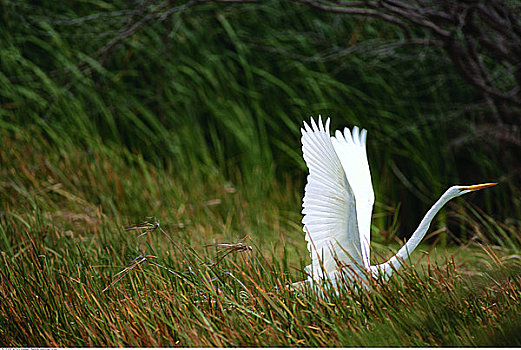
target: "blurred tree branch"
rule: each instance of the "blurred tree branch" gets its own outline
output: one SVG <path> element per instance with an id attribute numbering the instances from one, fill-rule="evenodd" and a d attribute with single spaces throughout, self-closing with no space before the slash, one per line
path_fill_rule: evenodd
<path id="1" fill-rule="evenodd" d="M 301 3 L 329 12 L 375 17 L 404 28 L 408 38 L 425 36 L 432 38 L 428 43 L 442 48 L 465 80 L 482 92 L 498 123 L 514 121 L 509 118 L 510 111 L 504 104 L 521 106 L 521 24 L 519 20 L 520 5 L 501 0 L 486 1 L 476 0 L 463 1 L 457 0 L 431 1 L 423 0 L 410 1 L 392 0 L 357 1 L 323 0 L 295 0 Z"/>
<path id="2" fill-rule="evenodd" d="M 497 124 L 510 124 L 518 119 L 517 113 L 513 113 L 511 107 L 521 107 L 521 24 L 519 18 L 521 5 L 503 0 L 446 0 L 440 1 L 418 0 L 411 1 L 397 0 L 374 0 L 356 1 L 334 0 L 289 0 L 327 12 L 357 16 L 369 16 L 397 26 L 403 30 L 405 37 L 403 42 L 442 48 L 463 78 L 481 92 Z M 152 20 L 161 21 L 194 6 L 210 2 L 242 3 L 261 2 L 254 0 L 189 0 L 178 5 L 174 0 L 159 1 L 155 0 L 142 1 L 137 10 L 131 11 L 127 23 L 112 40 L 93 55 L 102 65 L 121 42 L 138 31 L 142 26 Z"/>
<path id="3" fill-rule="evenodd" d="M 481 92 L 496 125 L 515 125 L 519 120 L 519 109 L 521 105 L 521 24 L 520 19 L 521 3 L 504 0 L 443 0 L 439 1 L 425 0 L 363 0 L 359 1 L 335 0 L 286 0 L 324 11 L 341 15 L 371 17 L 394 25 L 402 30 L 403 37 L 386 44 L 387 49 L 397 48 L 407 45 L 441 48 L 465 80 Z M 207 3 L 261 3 L 263 0 L 142 0 L 133 8 L 102 15 L 123 17 L 124 21 L 113 37 L 91 56 L 101 65 L 105 64 L 120 44 L 151 22 L 161 22 L 196 6 Z M 101 17 L 102 13 L 73 19 L 61 19 L 56 23 L 67 24 L 77 24 Z M 90 62 L 79 62 L 79 69 L 86 71 L 93 69 Z M 378 51 L 378 44 L 371 48 L 371 43 L 359 44 L 366 51 Z M 352 51 L 357 48 L 348 47 L 344 53 Z M 310 61 L 318 58 L 303 58 Z M 334 55 L 327 59 L 335 59 Z"/>
<path id="4" fill-rule="evenodd" d="M 120 30 L 117 36 L 94 54 L 95 59 L 99 57 L 99 62 L 103 64 L 122 40 L 132 35 L 151 20 L 163 20 L 168 17 L 177 12 L 182 12 L 187 9 L 194 6 L 201 1 L 197 0 L 191 0 L 184 4 L 179 6 L 172 7 L 174 1 L 170 0 L 165 1 L 153 8 L 148 14 L 144 15 L 148 7 L 157 1 L 152 0 L 148 0 L 142 2 L 138 8 L 132 14 L 129 19 L 127 24 Z"/>
<path id="5" fill-rule="evenodd" d="M 125 39 L 131 36 L 142 28 L 146 24 L 152 20 L 163 21 L 176 13 L 180 13 L 190 8 L 202 3 L 209 2 L 236 3 L 242 3 L 255 2 L 258 0 L 190 0 L 183 4 L 174 7 L 175 0 L 166 0 L 156 5 L 157 0 L 145 0 L 139 5 L 137 9 L 128 12 L 129 18 L 127 24 L 119 30 L 118 35 L 96 52 L 93 57 L 97 59 L 100 64 L 103 64 L 110 56 L 118 45 Z M 74 20 L 81 23 L 82 18 Z M 85 68 L 85 65 L 80 68 Z"/>

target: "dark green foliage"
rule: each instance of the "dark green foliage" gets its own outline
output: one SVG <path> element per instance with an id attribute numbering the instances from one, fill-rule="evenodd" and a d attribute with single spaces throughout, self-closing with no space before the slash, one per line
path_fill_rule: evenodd
<path id="1" fill-rule="evenodd" d="M 403 36 L 396 28 L 371 19 L 356 19 L 314 11 L 308 7 L 276 1 L 242 5 L 208 3 L 150 21 L 125 38 L 120 31 L 134 18 L 137 22 L 154 11 L 151 4 L 134 13 L 136 3 L 127 1 L 41 2 L 0 1 L 0 341 L 3 346 L 429 346 L 519 345 L 519 324 L 513 315 L 519 314 L 519 193 L 507 161 L 512 156 L 492 140 L 485 144 L 472 133 L 472 124 L 486 114 L 478 94 L 461 80 L 440 51 L 407 47 L 390 50 L 380 46 Z M 457 201 L 437 219 L 438 229 L 428 242 L 449 238 L 463 247 L 471 241 L 499 245 L 493 250 L 460 248 L 440 253 L 456 254 L 462 263 L 455 267 L 442 261 L 439 269 L 425 263 L 422 252 L 417 253 L 425 271 L 407 270 L 387 285 L 375 285 L 372 293 L 330 295 L 330 302 L 284 290 L 285 284 L 301 279 L 307 256 L 302 230 L 300 208 L 306 169 L 299 150 L 301 122 L 319 114 L 331 116 L 333 129 L 356 124 L 369 129 L 368 152 L 377 199 L 373 228 L 376 252 L 387 255 L 388 244 L 409 234 L 432 202 L 451 184 L 502 181 L 498 187 Z M 252 252 L 232 252 L 213 269 L 205 263 L 219 258 L 209 243 L 234 243 L 248 235 L 244 242 L 254 246 Z M 157 231 L 140 238 L 123 227 L 143 221 L 154 215 L 174 242 Z M 143 253 L 152 255 L 106 292 L 115 274 Z M 122 39 L 109 50 L 108 42 L 118 38 Z"/>

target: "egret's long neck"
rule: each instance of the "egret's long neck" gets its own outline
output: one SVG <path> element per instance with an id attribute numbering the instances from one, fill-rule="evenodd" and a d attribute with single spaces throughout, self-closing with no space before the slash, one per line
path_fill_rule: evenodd
<path id="1" fill-rule="evenodd" d="M 389 261 L 375 267 L 375 269 L 381 271 L 381 273 L 385 273 L 385 277 L 389 278 L 393 272 L 393 267 L 397 270 L 402 266 L 402 262 L 408 259 L 410 255 L 423 239 L 427 232 L 431 223 L 435 216 L 439 211 L 449 200 L 453 198 L 447 191 L 440 198 L 428 211 L 411 237 L 401 248 Z"/>

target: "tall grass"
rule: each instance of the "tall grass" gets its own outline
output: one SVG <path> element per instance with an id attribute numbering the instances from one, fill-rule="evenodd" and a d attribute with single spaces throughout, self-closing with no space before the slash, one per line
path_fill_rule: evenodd
<path id="1" fill-rule="evenodd" d="M 69 3 L 8 1 L 1 4 L 0 43 L 0 343 L 5 346 L 242 346 L 518 345 L 519 323 L 512 315 L 519 313 L 519 200 L 511 194 L 515 187 L 502 159 L 491 157 L 497 149 L 473 144 L 471 155 L 463 156 L 460 135 L 471 135 L 472 120 L 481 116 L 478 95 L 462 83 L 448 63 L 434 50 L 419 58 L 412 47 L 375 54 L 370 45 L 402 34 L 374 20 L 354 20 L 276 1 L 243 6 L 207 4 L 148 25 L 123 41 L 102 65 L 94 56 L 128 20 L 130 2 Z M 303 278 L 302 267 L 308 263 L 301 225 L 300 202 L 306 173 L 299 142 L 302 120 L 318 114 L 332 117 L 333 128 L 356 124 L 369 129 L 369 158 L 377 198 L 373 228 L 376 253 L 386 256 L 399 238 L 410 233 L 426 209 L 449 184 L 502 180 L 498 189 L 457 201 L 437 219 L 429 244 L 445 236 L 460 245 L 465 264 L 439 260 L 440 268 L 426 263 L 421 251 L 415 259 L 423 267 L 406 270 L 389 284 L 375 284 L 367 295 L 346 291 L 325 299 L 289 292 L 284 286 Z M 138 232 L 124 228 L 155 216 L 172 241 L 157 230 L 137 239 Z M 235 243 L 248 236 L 244 242 L 254 250 L 231 253 L 214 265 L 222 256 L 212 244 Z M 127 265 L 132 270 L 104 293 L 117 276 Z M 496 246 L 476 250 L 474 242 Z"/>
<path id="2" fill-rule="evenodd" d="M 13 167 L 3 167 L 1 194 L 4 209 L 0 218 L 0 303 L 2 346 L 380 346 L 384 345 L 439 346 L 519 345 L 519 325 L 513 316 L 519 312 L 521 289 L 519 275 L 519 255 L 506 248 L 470 250 L 455 257 L 463 262 L 440 259 L 431 265 L 420 250 L 412 259 L 418 266 L 414 269 L 406 269 L 389 283 L 375 282 L 365 294 L 353 288 L 327 294 L 322 298 L 313 293 L 295 293 L 285 288 L 288 284 L 303 279 L 306 251 L 300 230 L 298 209 L 289 209 L 300 196 L 299 185 L 292 186 L 272 184 L 265 201 L 255 201 L 253 190 L 233 186 L 217 174 L 200 183 L 176 176 L 168 169 L 161 169 L 124 149 L 113 151 L 101 145 L 87 153 L 71 143 L 62 154 L 41 151 L 50 147 L 44 139 L 21 133 L 14 139 L 3 137 L 2 162 Z M 124 230 L 125 226 L 142 221 L 144 213 L 156 216 L 168 238 L 157 228 L 140 237 L 142 230 Z M 224 256 L 218 243 L 236 243 L 248 233 L 243 244 L 253 246 Z M 377 247 L 375 254 L 388 254 L 387 250 Z"/>
<path id="3" fill-rule="evenodd" d="M 179 243 L 171 244 L 170 249 L 159 258 L 151 257 L 106 291 L 102 291 L 111 281 L 106 272 L 106 264 L 113 266 L 119 261 L 114 248 L 105 246 L 106 242 L 78 243 L 79 238 L 53 227 L 49 220 L 35 212 L 33 217 L 25 219 L 31 232 L 41 234 L 29 237 L 17 232 L 20 225 L 11 217 L 2 219 L 2 239 L 6 240 L 6 231 L 20 237 L 16 244 L 7 246 L 20 253 L 3 252 L 0 273 L 2 345 L 7 346 L 321 346 L 447 346 L 520 345 L 518 315 L 521 295 L 519 265 L 497 266 L 486 275 L 469 278 L 456 269 L 453 262 L 435 266 L 428 265 L 421 274 L 407 268 L 389 283 L 376 283 L 360 294 L 353 289 L 341 290 L 339 295 L 327 292 L 325 300 L 312 293 L 296 294 L 284 288 L 293 278 L 285 256 L 275 262 L 264 256 L 256 246 L 252 252 L 231 254 L 216 266 L 207 263 L 216 259 L 212 251 L 201 253 Z M 106 232 L 116 238 L 116 232 Z"/>
<path id="4" fill-rule="evenodd" d="M 92 8 L 78 5 L 30 4 L 8 2 L 5 11 L 19 22 L 7 21 L 2 27 L 3 47 L 1 51 L 2 123 L 4 130 L 35 123 L 57 146 L 65 138 L 87 142 L 114 142 L 139 152 L 156 165 L 171 160 L 179 169 L 194 168 L 210 172 L 220 171 L 230 178 L 240 169 L 242 178 L 252 183 L 288 174 L 303 176 L 294 169 L 305 169 L 299 150 L 299 130 L 302 119 L 319 114 L 332 117 L 334 128 L 358 123 L 369 130 L 369 151 L 375 186 L 385 199 L 405 198 L 402 209 L 415 223 L 422 213 L 414 210 L 419 204 L 428 205 L 447 185 L 456 181 L 497 180 L 506 170 L 492 159 L 485 148 L 474 148 L 468 167 L 478 161 L 479 174 L 462 178 L 450 144 L 451 140 L 468 131 L 469 123 L 475 116 L 472 110 L 478 96 L 460 81 L 448 62 L 436 50 L 420 58 L 409 48 L 372 55 L 368 41 L 378 42 L 401 35 L 395 29 L 372 20 L 357 20 L 313 11 L 309 8 L 277 2 L 243 7 L 207 4 L 164 21 L 151 23 L 119 46 L 103 67 L 88 57 L 105 45 L 126 18 L 117 11 L 126 9 L 124 3 L 112 2 L 105 15 L 86 20 L 77 19 L 98 12 L 106 3 L 94 3 Z M 397 170 L 410 179 L 404 183 Z"/>

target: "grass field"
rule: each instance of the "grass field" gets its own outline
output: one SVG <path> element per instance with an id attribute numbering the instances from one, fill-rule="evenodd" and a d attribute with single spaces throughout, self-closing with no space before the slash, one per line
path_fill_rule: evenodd
<path id="1" fill-rule="evenodd" d="M 0 332 L 3 346 L 386 346 L 454 346 L 521 345 L 519 314 L 521 293 L 519 242 L 511 242 L 513 247 L 481 246 L 467 242 L 457 247 L 424 246 L 410 258 L 416 268 L 407 268 L 388 283 L 376 282 L 367 293 L 345 290 L 324 300 L 313 294 L 296 294 L 285 289 L 285 285 L 303 278 L 302 270 L 307 254 L 299 223 L 300 183 L 277 188 L 277 183 L 263 185 L 269 190 L 259 199 L 262 188 L 246 187 L 209 176 L 200 182 L 171 176 L 171 170 L 158 169 L 141 158 L 124 151 L 111 152 L 103 147 L 91 152 L 71 148 L 58 155 L 41 151 L 47 145 L 33 135 L 16 139 L 3 138 L 2 164 L 10 164 L 11 168 L 2 167 L 2 194 L 0 282 L 1 311 Z M 216 246 L 204 247 L 217 243 L 237 244 L 243 239 L 252 249 L 232 251 L 225 257 Z M 373 255 L 381 260 L 400 247 L 396 242 L 388 246 L 382 242 L 375 244 Z M 146 229 L 123 229 L 147 220 L 160 225 L 138 238 Z"/>
<path id="2" fill-rule="evenodd" d="M 521 346 L 521 207 L 516 154 L 493 139 L 484 140 L 474 133 L 476 124 L 487 122 L 487 111 L 478 93 L 463 82 L 447 59 L 438 50 L 406 47 L 379 55 L 370 48 L 402 36 L 398 29 L 374 20 L 349 18 L 316 12 L 307 7 L 277 1 L 239 6 L 212 3 L 150 23 L 121 42 L 102 64 L 95 54 L 120 32 L 128 19 L 130 2 L 93 0 L 88 2 L 1 2 L 0 49 L 0 345 L 8 347 L 165 346 Z M 320 114 L 331 117 L 333 129 L 356 124 L 368 129 L 368 153 L 376 196 L 372 225 L 374 261 L 382 261 L 400 247 L 433 202 L 449 185 L 498 181 L 497 187 L 452 201 L 438 216 L 422 247 L 413 254 L 410 265 L 386 284 L 376 280 L 365 294 L 354 288 L 320 298 L 313 293 L 293 293 L 284 286 L 304 278 L 302 270 L 309 262 L 301 224 L 301 203 L 306 172 L 300 149 L 300 128 L 304 119 Z"/>

